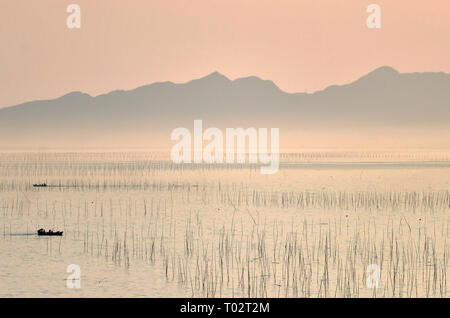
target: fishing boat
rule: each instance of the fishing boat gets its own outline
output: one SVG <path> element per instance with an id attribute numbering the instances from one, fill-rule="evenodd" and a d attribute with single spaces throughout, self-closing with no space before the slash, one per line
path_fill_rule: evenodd
<path id="1" fill-rule="evenodd" d="M 37 233 L 40 236 L 62 236 L 63 234 L 63 232 L 62 231 L 58 231 L 54 232 L 55 231 L 50 230 L 47 232 L 43 229 L 42 228 L 38 230 Z"/>
<path id="2" fill-rule="evenodd" d="M 45 183 L 41 184 L 33 184 L 33 187 L 47 187 L 47 184 Z"/>

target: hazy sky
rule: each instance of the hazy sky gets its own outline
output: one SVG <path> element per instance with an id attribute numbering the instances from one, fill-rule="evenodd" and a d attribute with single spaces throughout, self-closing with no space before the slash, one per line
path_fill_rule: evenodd
<path id="1" fill-rule="evenodd" d="M 281 89 L 290 92 L 319 90 L 329 85 L 347 83 L 382 65 L 389 65 L 401 72 L 450 71 L 450 0 L 419 1 L 381 0 L 291 0 L 172 0 L 168 1 L 136 0 L 0 0 L 0 107 L 21 103 L 29 100 L 54 98 L 71 91 L 77 90 L 96 95 L 116 89 L 130 89 L 157 81 L 183 82 L 218 71 L 232 79 L 252 75 L 273 80 Z M 368 29 L 366 25 L 366 7 L 372 3 L 378 3 L 382 9 L 382 29 Z M 66 7 L 72 3 L 80 4 L 82 11 L 81 29 L 68 29 L 66 25 Z"/>

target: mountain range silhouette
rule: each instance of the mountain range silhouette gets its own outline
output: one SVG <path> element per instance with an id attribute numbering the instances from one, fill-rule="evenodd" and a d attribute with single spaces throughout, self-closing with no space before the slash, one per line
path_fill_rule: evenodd
<path id="1" fill-rule="evenodd" d="M 202 119 L 205 125 L 212 127 L 278 127 L 290 132 L 294 137 L 296 132 L 309 131 L 332 132 L 341 130 L 361 132 L 368 130 L 380 131 L 410 129 L 425 131 L 448 131 L 450 126 L 450 73 L 400 73 L 390 67 L 381 67 L 347 85 L 334 85 L 314 93 L 285 93 L 271 81 L 252 76 L 231 80 L 217 72 L 185 83 L 159 82 L 126 91 L 118 90 L 94 97 L 81 92 L 72 92 L 57 99 L 34 101 L 0 109 L 0 147 L 53 147 L 73 145 L 78 146 L 127 145 L 164 145 L 164 142 L 152 142 L 157 140 L 169 142 L 170 131 L 179 126 L 191 128 L 194 119 Z"/>

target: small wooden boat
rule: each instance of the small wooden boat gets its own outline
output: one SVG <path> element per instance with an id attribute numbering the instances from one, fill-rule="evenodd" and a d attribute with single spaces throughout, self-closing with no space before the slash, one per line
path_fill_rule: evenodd
<path id="1" fill-rule="evenodd" d="M 33 184 L 33 187 L 47 187 L 47 184 L 45 183 L 41 184 Z"/>
<path id="2" fill-rule="evenodd" d="M 41 236 L 62 236 L 63 234 L 63 232 L 62 231 L 58 231 L 54 232 L 51 230 L 50 229 L 47 233 L 44 229 L 39 229 L 37 232 L 38 235 Z"/>

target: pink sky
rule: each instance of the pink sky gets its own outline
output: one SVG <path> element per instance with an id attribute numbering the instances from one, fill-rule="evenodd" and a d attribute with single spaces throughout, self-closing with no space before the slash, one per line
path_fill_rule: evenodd
<path id="1" fill-rule="evenodd" d="M 232 79 L 252 75 L 272 80 L 282 89 L 289 92 L 307 91 L 312 92 L 333 84 L 342 84 L 352 81 L 379 66 L 389 65 L 401 72 L 450 71 L 450 0 L 418 1 L 382 0 L 314 0 L 306 1 L 270 0 L 172 0 L 168 1 L 120 0 L 1 0 L 0 5 L 0 108 L 30 100 L 54 98 L 75 90 L 97 95 L 117 89 L 130 89 L 157 81 L 183 82 L 218 71 Z M 72 3 L 80 4 L 82 11 L 82 25 L 80 30 L 71 30 L 66 27 L 66 6 Z M 373 2 L 382 7 L 382 28 L 374 30 L 366 27 L 366 7 Z"/>

